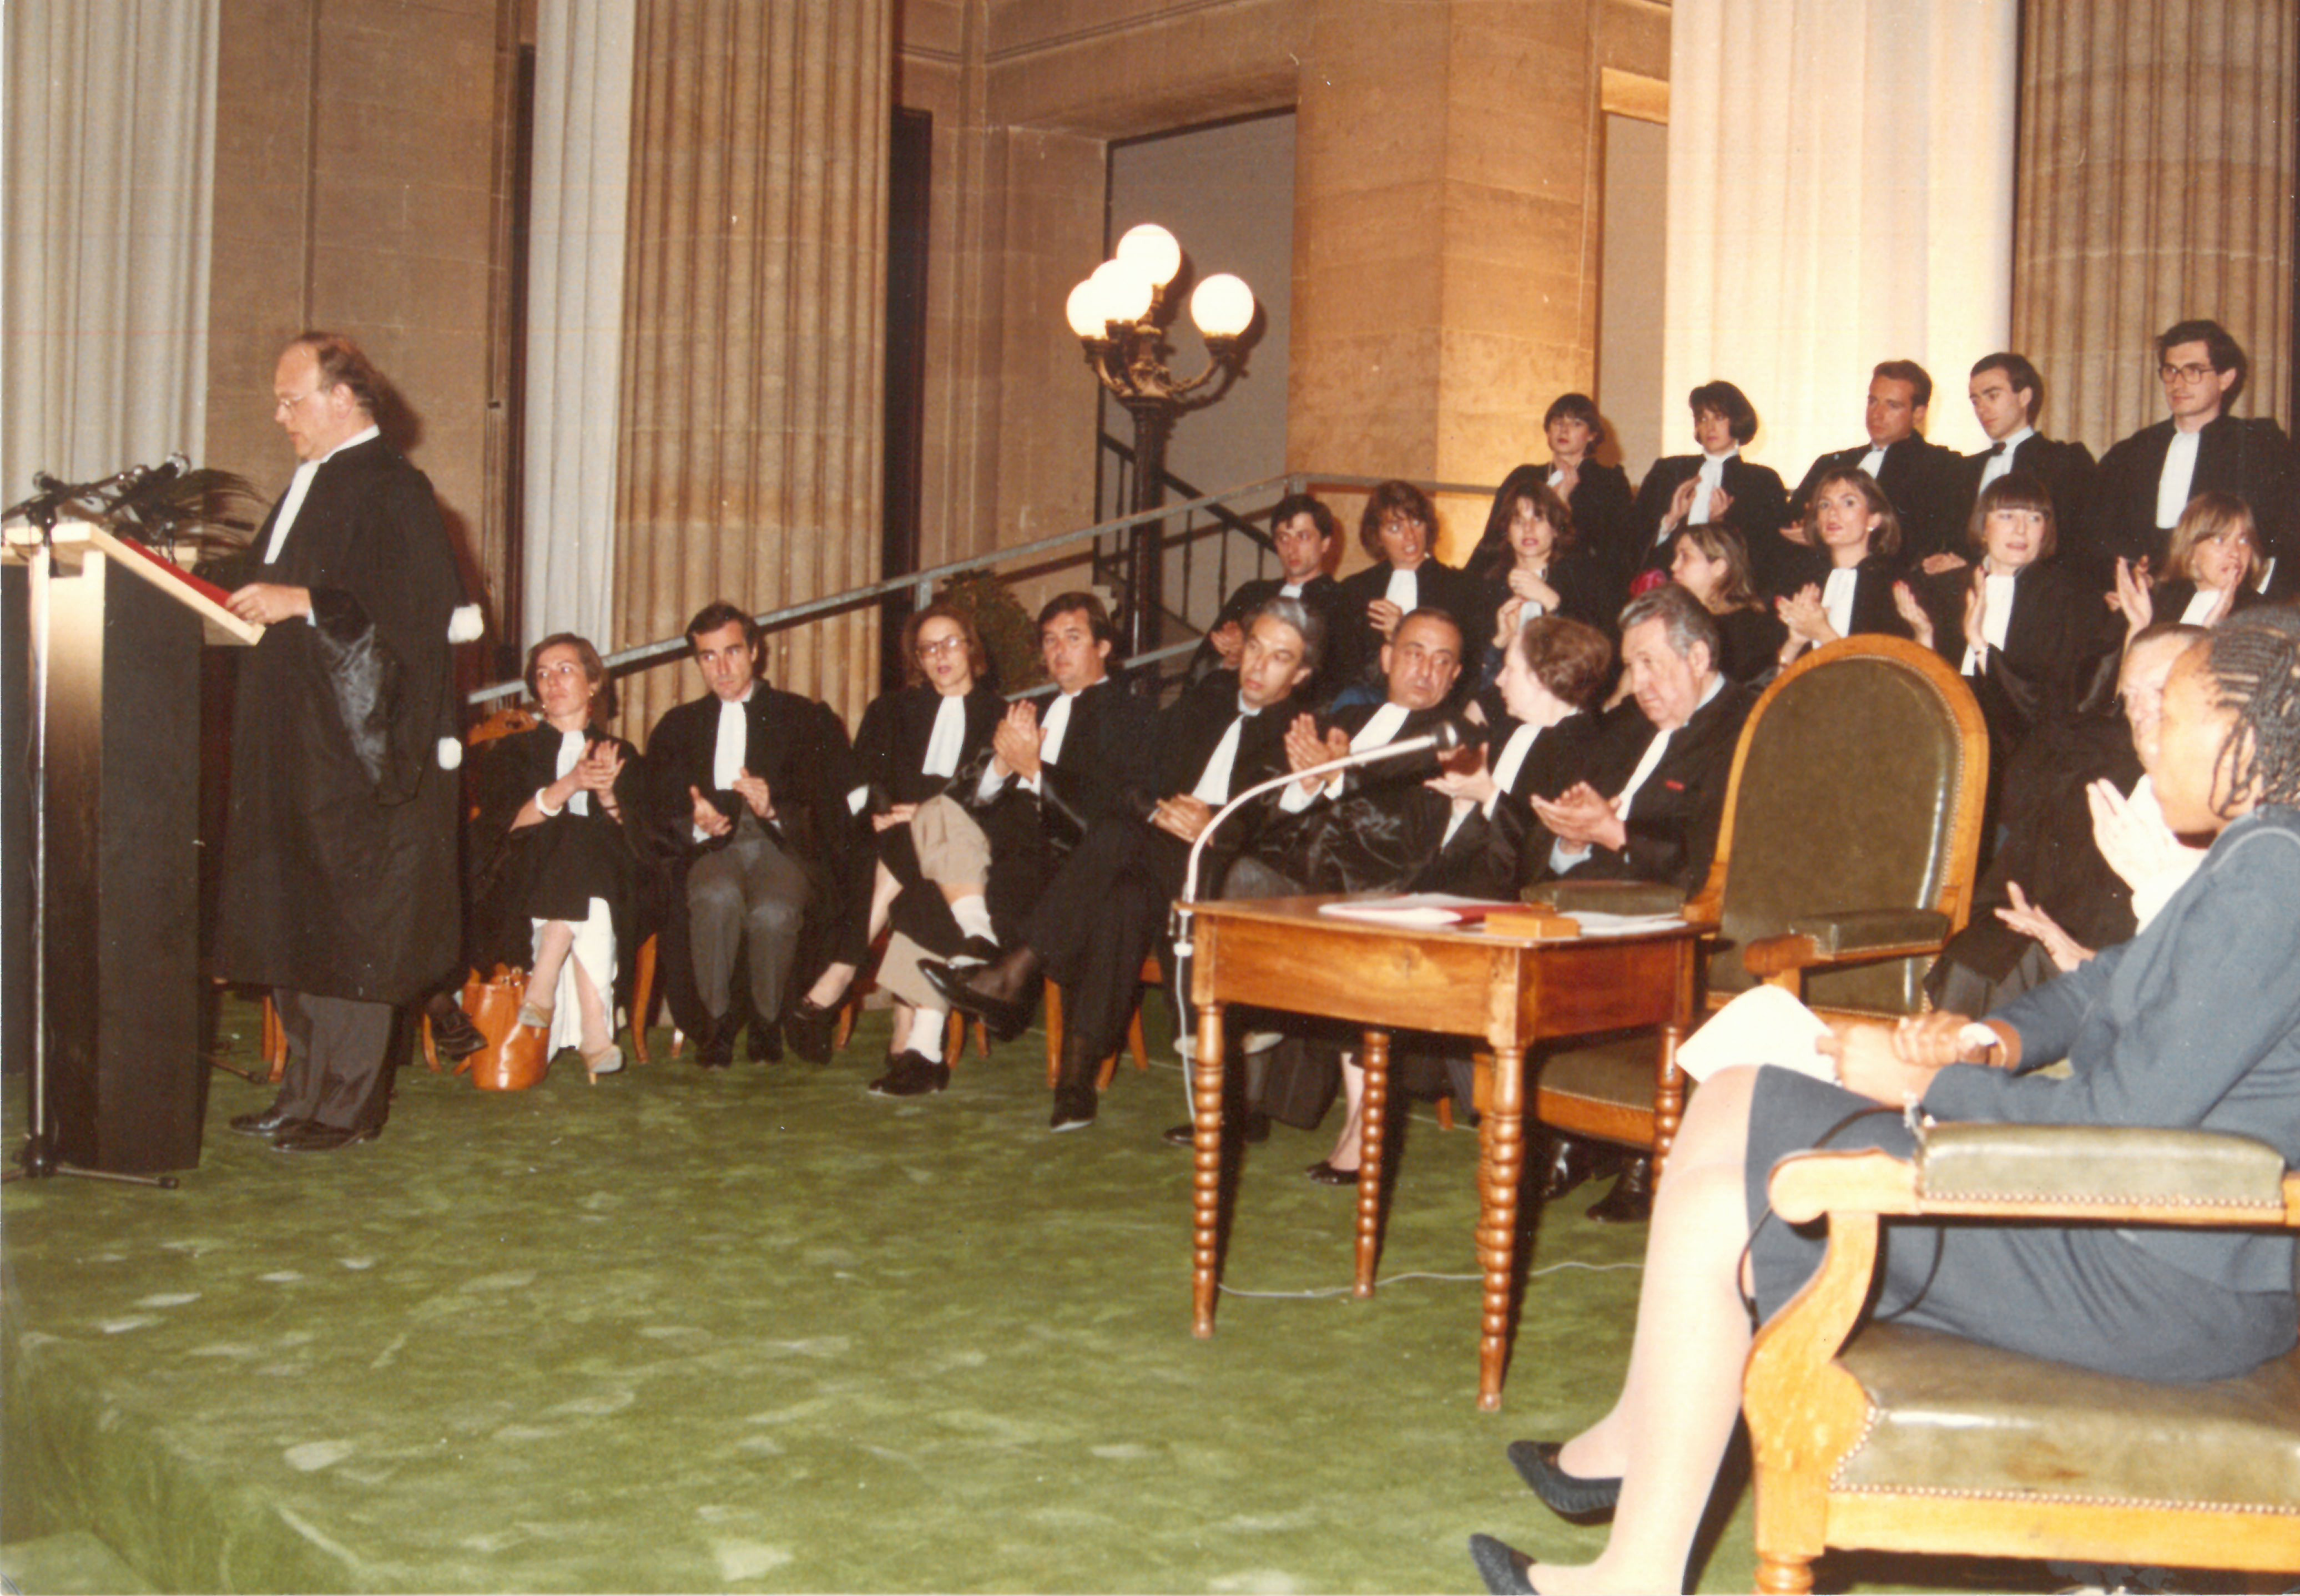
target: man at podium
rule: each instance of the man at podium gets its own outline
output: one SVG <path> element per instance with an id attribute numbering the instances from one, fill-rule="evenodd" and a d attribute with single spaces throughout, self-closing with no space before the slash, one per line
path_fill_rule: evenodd
<path id="1" fill-rule="evenodd" d="M 395 1008 L 421 997 L 454 973 L 460 921 L 455 845 L 457 742 L 449 634 L 463 594 L 429 480 L 379 436 L 374 412 L 380 379 L 358 346 L 338 334 L 305 333 L 287 345 L 275 368 L 275 411 L 300 464 L 250 549 L 251 579 L 231 594 L 231 610 L 268 629 L 238 662 L 221 910 L 213 961 L 225 978 L 271 987 L 286 1034 L 288 1057 L 281 1092 L 268 1110 L 235 1118 L 231 1126 L 288 1151 L 328 1151 L 376 1136 L 386 1115 L 388 1049 Z"/>

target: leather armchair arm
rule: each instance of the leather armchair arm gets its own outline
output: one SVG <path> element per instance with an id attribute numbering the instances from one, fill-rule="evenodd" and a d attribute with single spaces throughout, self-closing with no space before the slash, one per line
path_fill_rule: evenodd
<path id="1" fill-rule="evenodd" d="M 1830 965 L 1937 954 L 1951 932 L 1950 916 L 1936 910 L 1919 909 L 1885 909 L 1801 917 L 1791 919 L 1786 934 L 1753 942 L 1743 948 L 1743 964 L 1753 975 L 1774 984 L 1804 969 Z"/>
<path id="2" fill-rule="evenodd" d="M 1880 1152 L 1814 1153 L 1784 1160 L 1770 1183 L 1772 1204 L 1782 1218 L 1799 1224 L 1831 1213 L 2094 1221 L 2162 1226 L 2266 1228 L 2300 1225 L 2300 1174 L 2288 1174 L 2276 1149 L 2251 1138 L 2211 1133 L 2124 1127 L 1946 1124 L 1929 1127 L 1918 1159 L 1906 1162 Z"/>

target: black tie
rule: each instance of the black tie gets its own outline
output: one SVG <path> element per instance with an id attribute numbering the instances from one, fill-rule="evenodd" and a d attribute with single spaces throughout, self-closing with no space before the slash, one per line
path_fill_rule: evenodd
<path id="1" fill-rule="evenodd" d="M 2005 452 L 2007 445 L 2000 440 L 1994 443 L 1989 452 L 1991 458 L 2003 455 Z"/>

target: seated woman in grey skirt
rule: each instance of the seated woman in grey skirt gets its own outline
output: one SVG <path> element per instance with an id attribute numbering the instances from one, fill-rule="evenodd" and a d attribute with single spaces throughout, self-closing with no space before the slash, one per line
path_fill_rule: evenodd
<path id="1" fill-rule="evenodd" d="M 2300 613 L 2273 606 L 2235 617 L 2179 657 L 2165 686 L 2157 794 L 2175 833 L 2213 841 L 2203 863 L 2138 936 L 2004 1007 L 1980 1026 L 1952 1013 L 1845 1027 L 1828 1043 L 1841 1085 L 1782 1068 L 1723 1069 L 1696 1093 L 1655 1201 L 1633 1347 L 1621 1393 L 1603 1419 L 1561 1445 L 1518 1442 L 1510 1459 L 1541 1498 L 1561 1512 L 1614 1514 L 1607 1548 L 1593 1564 L 1566 1567 L 1529 1560 L 1496 1539 L 1472 1536 L 1471 1552 L 1491 1590 L 1565 1592 L 1677 1590 L 1739 1408 L 1741 1371 L 1753 1338 L 1740 1259 L 1761 1319 L 1779 1310 L 1818 1267 L 1825 1243 L 1769 1216 L 1765 1183 L 1777 1159 L 1816 1145 L 1914 1151 L 1904 1103 L 1940 1119 L 2198 1128 L 2246 1134 L 2300 1158 Z M 2246 1234 L 1903 1222 L 1886 1233 L 1877 1316 L 2097 1371 L 2171 1382 L 2229 1378 L 2287 1352 L 2296 1343 L 2293 1238 Z M 2057 1060 L 2071 1066 L 2064 1079 L 2034 1073 Z"/>

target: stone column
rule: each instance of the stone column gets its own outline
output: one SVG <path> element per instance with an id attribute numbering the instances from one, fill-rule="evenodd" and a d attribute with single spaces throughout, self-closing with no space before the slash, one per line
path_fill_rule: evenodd
<path id="1" fill-rule="evenodd" d="M 756 613 L 872 581 L 879 569 L 887 141 L 891 100 L 890 0 L 642 0 L 638 21 L 616 532 L 619 644 L 676 636 L 696 608 L 722 596 Z M 874 619 L 866 611 L 770 635 L 768 677 L 777 686 L 822 698 L 854 724 L 876 687 Z M 631 677 L 624 686 L 625 725 L 643 730 L 670 704 L 699 690 L 686 664 Z"/>
<path id="2" fill-rule="evenodd" d="M 1521 461 L 1546 455 L 1538 428 L 1542 408 L 1561 391 L 1588 388 L 1594 374 L 1597 231 L 1594 224 L 1597 71 L 1587 3 L 1540 0 L 1506 5 L 1443 0 L 1402 7 L 1383 0 L 1312 0 L 1297 113 L 1289 468 L 1492 483 Z M 1483 502 L 1446 503 L 1441 556 L 1458 561 L 1482 531 Z"/>
<path id="3" fill-rule="evenodd" d="M 2288 0 L 2112 0 L 2079 7 L 2031 0 L 2025 6 L 2012 316 L 2013 345 L 2035 362 L 2049 384 L 2045 430 L 2101 448 L 2164 414 L 2151 340 L 2187 316 L 2218 320 L 2251 354 L 2254 376 L 2238 408 L 2250 414 L 2292 416 L 2295 151 L 2296 78 L 2300 78 L 2300 12 Z"/>

